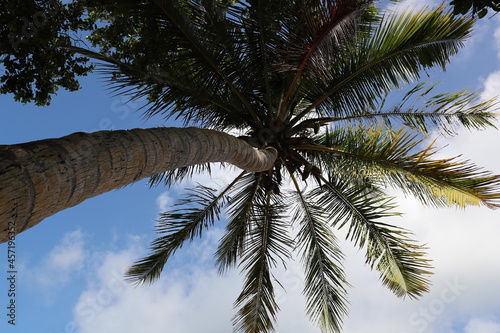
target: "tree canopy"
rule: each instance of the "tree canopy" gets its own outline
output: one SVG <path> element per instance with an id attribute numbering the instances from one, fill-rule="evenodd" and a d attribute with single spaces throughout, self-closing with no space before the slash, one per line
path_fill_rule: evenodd
<path id="1" fill-rule="evenodd" d="M 449 3 L 453 6 L 453 13 L 457 15 L 461 14 L 466 15 L 464 14 L 470 13 L 473 15 L 477 15 L 477 17 L 482 18 L 487 15 L 489 10 L 493 10 L 495 13 L 500 11 L 500 0 L 453 0 Z"/>
<path id="2" fill-rule="evenodd" d="M 8 0 L 0 2 L 0 93 L 5 94 L 9 93 L 13 94 L 15 99 L 24 103 L 33 102 L 38 105 L 49 105 L 52 96 L 60 87 L 72 91 L 80 88 L 78 77 L 86 74 L 94 68 L 85 57 L 76 55 L 65 47 L 79 42 L 77 32 L 84 31 L 89 31 L 96 26 L 84 16 L 85 8 L 81 2 L 75 2 L 64 4 L 58 0 L 31 0 L 13 1 Z"/>

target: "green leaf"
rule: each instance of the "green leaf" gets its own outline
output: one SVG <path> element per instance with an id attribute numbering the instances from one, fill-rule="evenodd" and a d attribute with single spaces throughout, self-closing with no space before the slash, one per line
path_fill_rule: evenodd
<path id="1" fill-rule="evenodd" d="M 249 223 L 251 216 L 255 199 L 261 189 L 259 185 L 262 175 L 247 174 L 236 184 L 235 189 L 239 189 L 236 193 L 232 193 L 230 204 L 227 210 L 228 223 L 226 227 L 226 231 L 223 237 L 220 241 L 218 248 L 215 255 L 216 263 L 218 267 L 219 273 L 223 273 L 235 265 L 238 259 L 242 254 L 244 250 L 244 245 L 248 236 L 249 228 Z"/>
<path id="2" fill-rule="evenodd" d="M 216 194 L 214 189 L 200 185 L 188 191 L 186 198 L 178 200 L 174 206 L 178 208 L 172 212 L 161 214 L 160 219 L 158 222 L 157 231 L 161 236 L 152 242 L 151 249 L 152 253 L 146 257 L 140 260 L 130 267 L 126 273 L 130 281 L 138 283 L 151 283 L 158 279 L 163 268 L 170 257 L 188 240 L 192 240 L 196 237 L 202 237 L 203 230 L 213 225 L 220 217 L 222 207 L 228 202 L 229 198 L 227 193 L 232 186 L 243 176 L 244 172 L 224 189 L 220 193 Z"/>
<path id="3" fill-rule="evenodd" d="M 360 126 L 356 128 L 342 129 L 325 136 L 318 143 L 326 147 L 324 149 L 332 154 L 316 154 L 324 166 L 337 173 L 341 173 L 346 177 L 370 178 L 373 182 L 401 189 L 404 193 L 413 195 L 426 204 L 437 206 L 449 206 L 484 205 L 491 208 L 499 207 L 500 194 L 496 190 L 500 184 L 500 177 L 492 174 L 466 161 L 456 158 L 438 159 L 434 158 L 436 151 L 432 142 L 422 150 L 416 150 L 423 140 L 416 140 L 416 136 L 401 129 L 397 131 L 388 130 L 382 127 L 377 128 Z M 312 146 L 308 148 L 322 150 L 317 146 Z"/>
<path id="4" fill-rule="evenodd" d="M 470 36 L 473 20 L 469 18 L 458 18 L 444 12 L 444 8 L 440 7 L 436 9 L 413 12 L 394 13 L 384 16 L 383 20 L 373 28 L 372 33 L 361 35 L 361 40 L 357 40 L 346 47 L 346 52 L 338 57 L 338 63 L 331 69 L 329 82 L 326 86 L 318 80 L 314 83 L 308 82 L 310 91 L 307 96 L 312 103 L 294 119 L 291 124 L 295 124 L 302 118 L 313 110 L 324 116 L 340 117 L 357 114 L 370 107 L 374 106 L 373 102 L 391 90 L 416 80 L 420 78 L 422 71 L 432 67 L 439 66 L 444 67 L 463 44 L 464 40 Z"/>
<path id="5" fill-rule="evenodd" d="M 292 223 L 300 227 L 295 243 L 302 255 L 302 261 L 305 267 L 305 283 L 304 294 L 307 298 L 307 311 L 312 320 L 319 324 L 323 332 L 341 332 L 341 326 L 343 318 L 347 313 L 346 286 L 348 286 L 342 266 L 344 257 L 336 242 L 336 238 L 328 225 L 324 208 L 314 202 L 316 198 L 303 194 L 292 173 L 290 173 L 296 187 L 296 191 L 293 198 L 298 203 L 292 215 Z"/>
<path id="6" fill-rule="evenodd" d="M 236 300 L 235 305 L 239 309 L 233 320 L 236 331 L 262 333 L 272 332 L 277 313 L 279 309 L 274 297 L 274 288 L 272 282 L 271 268 L 275 266 L 278 260 L 283 262 L 285 258 L 290 258 L 290 246 L 292 242 L 287 233 L 288 224 L 283 218 L 285 208 L 281 198 L 266 191 L 256 196 L 253 203 L 248 223 L 248 232 L 243 249 L 240 266 L 246 274 L 243 290 Z"/>
<path id="7" fill-rule="evenodd" d="M 366 263 L 378 271 L 383 284 L 400 297 L 408 296 L 412 298 L 418 297 L 428 290 L 429 282 L 426 276 L 430 274 L 430 266 L 424 256 L 423 247 L 417 245 L 408 237 L 409 231 L 379 221 L 382 218 L 397 215 L 397 213 L 391 212 L 395 206 L 392 202 L 392 198 L 385 198 L 381 192 L 370 187 L 356 186 L 345 184 L 335 178 L 329 181 L 325 180 L 325 185 L 312 191 L 311 195 L 314 201 L 328 213 L 332 224 L 339 228 L 348 227 L 347 237 L 356 245 L 365 250 Z"/>
<path id="8" fill-rule="evenodd" d="M 393 126 L 393 122 L 425 134 L 432 132 L 439 132 L 449 135 L 455 135 L 457 128 L 462 127 L 472 130 L 482 130 L 490 127 L 496 128 L 493 122 L 497 115 L 498 105 L 495 99 L 479 102 L 479 95 L 476 91 L 472 93 L 465 90 L 438 93 L 431 95 L 437 84 L 431 85 L 425 82 L 416 85 L 404 94 L 392 93 L 379 99 L 373 107 L 357 114 L 331 118 L 318 118 L 316 121 L 322 124 L 334 122 L 348 124 L 358 121 L 368 125 L 375 123 L 381 119 L 388 128 Z M 298 126 L 305 128 L 315 122 L 314 117 L 303 122 Z"/>

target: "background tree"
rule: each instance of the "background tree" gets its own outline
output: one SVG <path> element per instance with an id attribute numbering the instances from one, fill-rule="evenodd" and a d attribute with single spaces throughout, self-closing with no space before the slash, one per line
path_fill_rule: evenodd
<path id="1" fill-rule="evenodd" d="M 84 17 L 85 7 L 79 2 L 73 2 L 65 4 L 58 0 L 29 0 L 15 1 L 8 0 L 0 2 L 0 63 L 2 71 L 0 78 L 0 93 L 5 94 L 9 93 L 13 94 L 15 99 L 24 103 L 33 102 L 37 105 L 49 105 L 51 97 L 60 87 L 72 91 L 79 89 L 78 77 L 86 74 L 93 68 L 88 62 L 88 58 L 78 56 L 63 47 L 78 43 L 77 31 L 94 29 L 94 23 Z"/>
<path id="2" fill-rule="evenodd" d="M 482 204 L 492 208 L 497 207 L 499 178 L 457 158 L 437 159 L 432 144 L 421 147 L 425 135 L 435 128 L 451 134 L 456 125 L 476 129 L 492 126 L 492 101 L 476 103 L 476 95 L 467 92 L 433 93 L 432 85 L 418 84 L 394 104 L 385 103 L 388 92 L 420 79 L 421 72 L 437 66 L 444 66 L 469 35 L 473 22 L 470 18 L 455 18 L 441 9 L 388 16 L 379 16 L 365 3 L 354 1 L 239 1 L 235 4 L 219 1 L 158 1 L 142 3 L 119 1 L 109 7 L 89 8 L 89 19 L 109 17 L 110 22 L 89 38 L 91 42 L 103 48 L 98 52 L 76 46 L 64 47 L 104 63 L 101 68 L 115 88 L 135 98 L 149 97 L 148 115 L 158 113 L 215 130 L 241 132 L 240 139 L 257 148 L 273 147 L 279 153 L 275 163 L 269 170 L 253 173 L 243 172 L 222 189 L 216 190 L 200 186 L 188 191 L 186 200 L 180 200 L 176 210 L 161 215 L 159 227 L 160 236 L 153 244 L 153 253 L 132 267 L 128 274 L 134 281 L 149 282 L 157 278 L 167 260 L 188 240 L 201 235 L 226 209 L 227 229 L 215 256 L 221 273 L 239 263 L 246 274 L 245 285 L 235 304 L 238 310 L 234 323 L 237 330 L 248 332 L 266 332 L 272 330 L 278 307 L 274 299 L 272 267 L 290 258 L 293 249 L 297 249 L 304 262 L 306 278 L 304 292 L 308 300 L 308 312 L 324 331 L 339 331 L 346 308 L 346 283 L 342 268 L 343 255 L 336 242 L 333 229 L 348 229 L 348 238 L 365 252 L 367 264 L 378 271 L 382 282 L 399 296 L 418 297 L 427 290 L 430 266 L 423 255 L 423 249 L 409 238 L 409 232 L 383 222 L 382 218 L 395 215 L 393 201 L 385 192 L 386 186 L 393 186 L 417 197 L 424 203 L 436 206 Z M 153 177 L 153 183 L 164 181 L 169 185 L 189 174 L 208 170 L 206 165 L 175 170 Z M 294 237 L 288 233 L 290 224 L 298 226 L 298 235 Z M 294 214 L 291 222 L 285 217 L 291 209 Z M 129 33 L 124 36 L 125 22 Z"/>
<path id="3" fill-rule="evenodd" d="M 464 14 L 470 13 L 474 16 L 475 15 L 480 18 L 486 17 L 489 9 L 499 13 L 500 9 L 500 1 L 496 0 L 454 0 L 449 3 L 453 6 L 453 13 L 457 15 L 460 14 Z"/>

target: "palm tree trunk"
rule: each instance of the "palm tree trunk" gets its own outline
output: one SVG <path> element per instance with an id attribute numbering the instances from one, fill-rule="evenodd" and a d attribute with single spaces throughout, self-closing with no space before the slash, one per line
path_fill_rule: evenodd
<path id="1" fill-rule="evenodd" d="M 214 131 L 195 128 L 154 128 L 113 131 L 101 131 L 93 133 L 76 133 L 57 139 L 49 139 L 14 145 L 0 145 L 0 242 L 8 241 L 8 231 L 14 228 L 17 234 L 37 224 L 44 219 L 62 210 L 78 204 L 87 199 L 111 190 L 116 189 L 165 171 L 206 162 L 227 162 L 248 171 L 256 172 L 271 169 L 277 156 L 277 151 L 272 148 L 258 151 L 242 140 L 230 135 Z"/>

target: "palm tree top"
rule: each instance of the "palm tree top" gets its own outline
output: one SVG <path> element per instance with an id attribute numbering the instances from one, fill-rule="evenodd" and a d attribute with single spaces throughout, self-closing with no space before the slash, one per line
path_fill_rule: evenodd
<path id="1" fill-rule="evenodd" d="M 221 273 L 238 264 L 247 273 L 243 291 L 235 302 L 238 312 L 234 320 L 235 329 L 242 332 L 271 332 L 278 309 L 274 296 L 272 268 L 279 262 L 288 260 L 295 249 L 305 265 L 305 293 L 309 315 L 325 331 L 340 331 L 343 316 L 347 313 L 347 283 L 342 269 L 343 255 L 336 242 L 335 229 L 344 228 L 354 244 L 365 251 L 366 263 L 379 272 L 381 281 L 398 296 L 418 297 L 428 290 L 430 266 L 423 247 L 411 240 L 409 231 L 383 222 L 385 217 L 397 215 L 395 202 L 386 192 L 386 187 L 394 187 L 418 198 L 425 204 L 440 206 L 484 205 L 494 209 L 500 206 L 499 178 L 459 158 L 437 159 L 435 145 L 424 140 L 432 130 L 452 135 L 457 127 L 480 129 L 493 126 L 495 104 L 493 100 L 478 103 L 477 94 L 464 91 L 440 93 L 433 84 L 420 83 L 421 74 L 436 67 L 443 68 L 471 34 L 474 21 L 471 17 L 455 17 L 442 8 L 386 14 L 377 12 L 370 1 L 344 0 L 209 1 L 159 0 L 141 2 L 110 0 L 109 9 L 90 13 L 110 21 L 89 37 L 90 42 L 102 49 L 100 53 L 76 47 L 72 50 L 97 60 L 103 73 L 110 76 L 112 88 L 130 95 L 132 99 L 147 97 L 146 115 L 162 114 L 167 118 L 181 119 L 184 123 L 226 132 L 237 131 L 242 139 L 257 148 L 274 147 L 278 153 L 274 166 L 267 171 L 254 173 L 243 172 L 221 189 L 212 189 L 202 185 L 190 190 L 172 211 L 161 215 L 158 228 L 160 237 L 152 243 L 152 254 L 130 268 L 128 275 L 135 282 L 151 282 L 157 278 L 168 259 L 187 241 L 199 236 L 225 214 L 227 221 L 226 232 L 214 257 Z M 152 178 L 153 184 L 163 181 L 170 185 L 190 174 L 209 170 L 208 164 L 170 171 Z M 394 106 L 385 104 L 388 94 L 414 83 Z M 298 226 L 298 234 L 293 238 L 289 231 L 290 224 Z M 311 190 L 304 190 L 304 183 L 315 185 Z M 293 213 L 290 221 L 286 216 L 291 209 Z"/>

